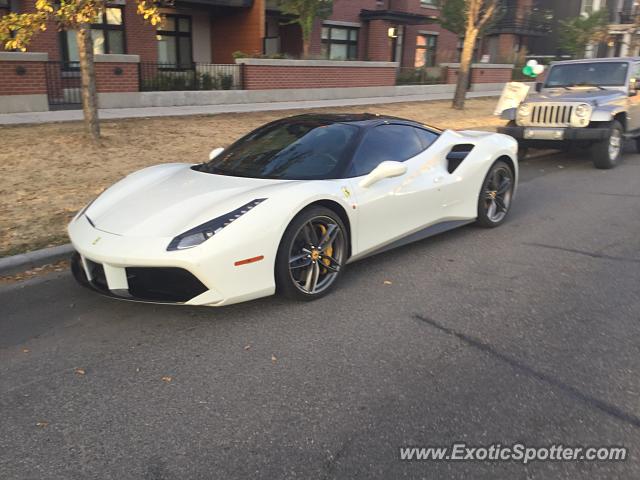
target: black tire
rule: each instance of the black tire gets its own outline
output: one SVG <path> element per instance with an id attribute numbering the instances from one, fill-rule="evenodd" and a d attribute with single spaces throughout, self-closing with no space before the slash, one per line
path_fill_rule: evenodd
<path id="1" fill-rule="evenodd" d="M 640 153 L 640 137 L 637 137 L 634 139 L 637 153 Z"/>
<path id="2" fill-rule="evenodd" d="M 317 206 L 312 206 L 299 213 L 291 222 L 287 228 L 279 245 L 275 267 L 276 292 L 292 299 L 308 301 L 320 298 L 328 294 L 334 287 L 342 273 L 348 256 L 348 232 L 340 216 L 328 208 Z M 333 240 L 326 246 L 322 245 L 322 238 L 328 239 L 327 233 L 334 224 L 338 229 Z M 305 290 L 307 285 L 311 285 L 311 292 Z M 295 257 L 303 257 L 295 261 L 292 261 Z"/>
<path id="3" fill-rule="evenodd" d="M 518 141 L 518 160 L 521 160 L 525 158 L 529 151 L 529 147 L 524 145 L 522 141 Z M 516 127 L 517 125 L 515 121 L 512 120 L 507 123 L 508 128 L 509 127 Z"/>
<path id="4" fill-rule="evenodd" d="M 504 161 L 498 160 L 490 168 L 483 182 L 478 200 L 477 219 L 477 224 L 482 227 L 489 228 L 493 228 L 502 224 L 505 220 L 510 209 L 515 183 L 515 176 L 513 171 L 509 165 Z"/>
<path id="5" fill-rule="evenodd" d="M 615 167 L 619 162 L 622 155 L 623 143 L 623 135 L 624 131 L 620 122 L 614 120 L 611 124 L 611 133 L 608 139 L 593 144 L 590 148 L 590 154 L 592 158 L 594 166 L 599 169 L 610 169 Z M 615 145 L 617 142 L 617 148 Z"/>

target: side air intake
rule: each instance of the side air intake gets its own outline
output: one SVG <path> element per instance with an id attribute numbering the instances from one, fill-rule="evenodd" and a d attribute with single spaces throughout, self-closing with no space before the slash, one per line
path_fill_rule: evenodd
<path id="1" fill-rule="evenodd" d="M 449 173 L 453 173 L 472 150 L 473 150 L 474 146 L 473 144 L 460 144 L 453 146 L 446 158 L 448 162 L 447 168 Z"/>

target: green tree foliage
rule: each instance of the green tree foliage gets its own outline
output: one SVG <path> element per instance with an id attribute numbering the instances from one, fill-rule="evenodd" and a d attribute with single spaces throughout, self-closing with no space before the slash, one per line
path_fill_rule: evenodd
<path id="1" fill-rule="evenodd" d="M 440 24 L 446 29 L 456 34 L 461 37 L 464 36 L 467 18 L 466 17 L 466 0 L 440 0 L 441 13 L 440 18 Z"/>
<path id="2" fill-rule="evenodd" d="M 564 21 L 559 22 L 561 26 L 560 37 L 560 45 L 566 52 L 574 55 L 579 58 L 584 56 L 587 45 L 600 42 L 606 39 L 608 34 L 608 10 L 603 9 L 584 16 L 580 16 Z"/>
<path id="3" fill-rule="evenodd" d="M 326 19 L 331 15 L 333 8 L 333 0 L 280 0 L 279 5 L 282 13 L 295 16 L 297 18 L 291 23 L 296 23 L 300 25 L 302 31 L 303 41 L 303 53 L 305 57 L 309 56 L 310 41 L 315 19 Z"/>

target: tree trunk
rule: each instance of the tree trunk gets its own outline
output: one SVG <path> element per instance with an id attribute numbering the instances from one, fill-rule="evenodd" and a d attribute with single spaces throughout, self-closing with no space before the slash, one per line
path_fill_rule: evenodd
<path id="1" fill-rule="evenodd" d="M 84 115 L 86 132 L 91 136 L 94 141 L 98 142 L 100 138 L 100 129 L 98 113 L 95 67 L 94 61 L 93 46 L 90 25 L 84 24 L 76 31 L 80 63 L 82 95 L 83 111 Z"/>
<path id="2" fill-rule="evenodd" d="M 303 39 L 303 57 L 304 59 L 308 59 L 310 55 L 310 39 Z"/>
<path id="3" fill-rule="evenodd" d="M 468 87 L 471 69 L 471 64 L 476 40 L 478 33 L 478 28 L 468 28 L 463 42 L 463 47 L 458 72 L 457 83 L 454 98 L 452 103 L 452 107 L 460 110 L 464 109 L 467 87 Z"/>

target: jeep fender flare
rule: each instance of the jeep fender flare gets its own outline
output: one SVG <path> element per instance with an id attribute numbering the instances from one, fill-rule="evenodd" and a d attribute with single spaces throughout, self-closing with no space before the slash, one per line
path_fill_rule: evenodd
<path id="1" fill-rule="evenodd" d="M 613 120 L 615 116 L 621 113 L 626 114 L 626 110 L 622 107 L 618 106 L 612 106 L 610 107 L 596 107 L 592 113 L 590 120 L 590 122 L 609 122 Z"/>

